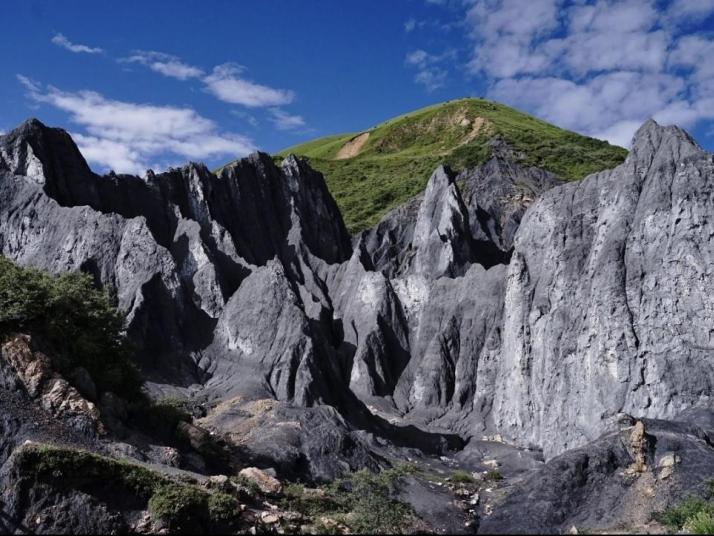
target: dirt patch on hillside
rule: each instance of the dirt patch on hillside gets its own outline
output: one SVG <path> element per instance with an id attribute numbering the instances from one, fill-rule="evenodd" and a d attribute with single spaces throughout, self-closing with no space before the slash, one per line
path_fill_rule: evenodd
<path id="1" fill-rule="evenodd" d="M 351 158 L 357 156 L 367 141 L 370 135 L 370 132 L 365 132 L 353 138 L 343 145 L 335 156 L 335 160 L 341 160 Z"/>
<path id="2" fill-rule="evenodd" d="M 466 117 L 460 121 L 460 125 L 468 127 L 470 124 L 471 129 L 459 146 L 467 144 L 474 140 L 481 134 L 487 135 L 493 133 L 493 124 L 489 120 L 479 116 L 478 116 L 470 120 Z"/>

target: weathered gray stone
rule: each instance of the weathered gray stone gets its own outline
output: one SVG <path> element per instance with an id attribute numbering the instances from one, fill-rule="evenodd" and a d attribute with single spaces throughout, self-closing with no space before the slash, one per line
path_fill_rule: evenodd
<path id="1" fill-rule="evenodd" d="M 0 252 L 18 262 L 52 271 L 84 270 L 115 294 L 151 389 L 180 391 L 217 402 L 277 400 L 300 426 L 310 422 L 330 431 L 330 449 L 323 449 L 302 427 L 275 435 L 283 444 L 263 448 L 266 457 L 282 455 L 281 469 L 302 466 L 321 480 L 374 459 L 369 452 L 382 440 L 449 444 L 443 431 L 457 432 L 466 437 L 497 436 L 513 444 L 542 450 L 547 459 L 622 427 L 622 417 L 676 419 L 684 410 L 710 410 L 714 371 L 710 358 L 714 304 L 708 290 L 713 282 L 711 239 L 714 235 L 714 162 L 682 130 L 648 122 L 637 132 L 629 158 L 618 168 L 592 175 L 578 183 L 560 184 L 551 174 L 514 163 L 505 148 L 497 146 L 492 160 L 455 178 L 446 168 L 436 169 L 424 194 L 387 215 L 378 225 L 355 238 L 353 246 L 321 175 L 291 156 L 278 168 L 269 156 L 257 153 L 225 168 L 216 176 L 198 164 L 144 177 L 93 175 L 67 134 L 31 121 L 0 139 Z M 241 414 L 213 414 L 212 432 L 232 432 L 251 419 Z M 263 438 L 271 421 L 267 417 L 256 437 Z M 261 451 L 249 437 L 251 453 Z"/>

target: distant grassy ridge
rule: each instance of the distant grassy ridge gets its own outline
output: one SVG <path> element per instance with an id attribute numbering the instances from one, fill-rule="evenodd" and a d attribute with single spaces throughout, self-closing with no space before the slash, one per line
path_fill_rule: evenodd
<path id="1" fill-rule="evenodd" d="M 278 153 L 277 158 L 292 153 L 308 158 L 312 166 L 323 173 L 329 188 L 340 208 L 349 230 L 354 233 L 374 225 L 385 213 L 421 192 L 424 188 L 432 171 L 438 164 L 446 164 L 456 170 L 478 165 L 490 157 L 489 141 L 498 137 L 512 146 L 521 164 L 541 167 L 566 180 L 578 180 L 591 173 L 614 167 L 623 161 L 627 153 L 625 149 L 562 129 L 506 106 L 482 99 L 460 99 L 434 105 L 390 119 L 368 130 L 370 136 L 357 156 L 342 160 L 335 159 L 341 148 L 361 132 L 328 136 L 290 147 Z"/>

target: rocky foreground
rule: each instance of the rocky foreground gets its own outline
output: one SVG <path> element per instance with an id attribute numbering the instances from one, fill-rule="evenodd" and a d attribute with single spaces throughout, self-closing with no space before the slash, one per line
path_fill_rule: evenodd
<path id="1" fill-rule="evenodd" d="M 0 364 L 1 526 L 5 532 L 233 532 L 252 531 L 303 532 L 533 532 L 665 530 L 658 515 L 694 494 L 705 498 L 714 470 L 714 413 L 710 395 L 714 381 L 714 262 L 714 159 L 680 129 L 647 122 L 637 131 L 628 159 L 618 167 L 566 185 L 540 169 L 522 167 L 506 145 L 495 143 L 489 162 L 457 175 L 438 167 L 422 195 L 392 212 L 373 228 L 351 238 L 321 175 L 291 155 L 278 164 L 259 152 L 214 174 L 197 164 L 143 177 L 93 174 L 66 132 L 30 120 L 0 139 L 0 253 L 17 264 L 55 273 L 83 271 L 110 294 L 127 321 L 127 335 L 153 405 L 139 406 L 125 393 L 100 390 L 87 372 L 59 373 L 51 348 L 35 333 L 4 328 Z"/>

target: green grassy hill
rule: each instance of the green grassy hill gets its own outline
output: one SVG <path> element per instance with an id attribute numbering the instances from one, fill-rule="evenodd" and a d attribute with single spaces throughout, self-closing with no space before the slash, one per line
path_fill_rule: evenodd
<path id="1" fill-rule="evenodd" d="M 506 106 L 482 99 L 460 99 L 438 104 L 390 119 L 366 131 L 325 137 L 287 148 L 276 155 L 283 156 L 292 153 L 308 158 L 312 166 L 322 172 L 351 232 L 356 232 L 374 225 L 384 214 L 422 191 L 431 173 L 438 164 L 444 163 L 457 170 L 483 163 L 490 155 L 489 139 L 501 138 L 513 148 L 522 164 L 541 167 L 566 180 L 578 180 L 593 172 L 613 167 L 622 162 L 627 154 L 625 149 L 562 129 Z"/>

